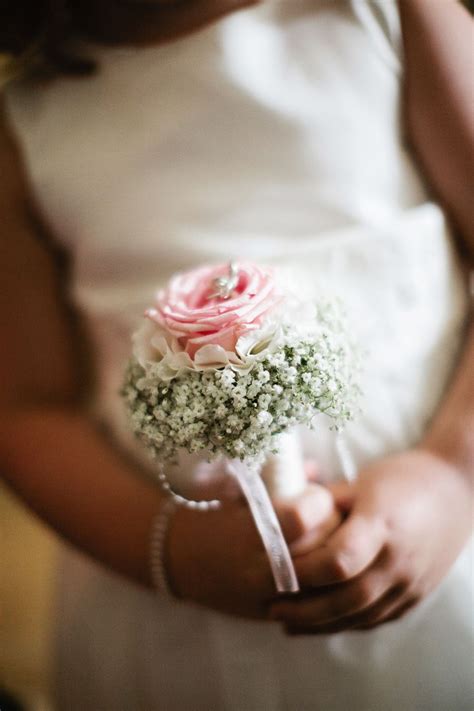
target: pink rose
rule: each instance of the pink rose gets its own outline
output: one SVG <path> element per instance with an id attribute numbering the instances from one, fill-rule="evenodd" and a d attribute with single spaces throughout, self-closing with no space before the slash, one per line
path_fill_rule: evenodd
<path id="1" fill-rule="evenodd" d="M 260 326 L 266 317 L 280 302 L 282 297 L 275 285 L 271 271 L 246 262 L 238 265 L 238 274 L 234 289 L 228 299 L 216 296 L 215 278 L 228 276 L 229 265 L 207 266 L 174 276 L 166 287 L 157 293 L 154 306 L 146 312 L 146 316 L 158 325 L 163 332 L 177 341 L 182 349 L 192 358 L 205 346 L 218 346 L 227 352 L 235 352 L 236 343 L 241 335 Z"/>

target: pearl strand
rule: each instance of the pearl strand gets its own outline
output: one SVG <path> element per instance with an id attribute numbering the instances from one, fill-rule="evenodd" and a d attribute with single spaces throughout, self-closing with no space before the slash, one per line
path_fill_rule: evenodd
<path id="1" fill-rule="evenodd" d="M 187 499 L 173 490 L 166 476 L 163 464 L 160 463 L 158 469 L 158 479 L 160 487 L 167 496 L 158 513 L 152 522 L 150 540 L 150 572 L 153 585 L 156 591 L 169 597 L 174 597 L 169 584 L 165 563 L 165 546 L 170 520 L 178 505 L 192 510 L 207 511 L 216 510 L 221 507 L 221 503 L 218 499 L 200 501 Z"/>
<path id="2" fill-rule="evenodd" d="M 150 576 L 154 589 L 159 593 L 169 597 L 174 596 L 170 586 L 165 563 L 165 547 L 169 526 L 170 520 L 176 509 L 176 505 L 173 499 L 169 498 L 164 501 L 152 522 L 150 535 L 149 552 Z"/>
<path id="3" fill-rule="evenodd" d="M 158 470 L 158 479 L 161 489 L 178 505 L 193 510 L 207 511 L 216 510 L 221 507 L 221 503 L 218 499 L 206 500 L 200 500 L 200 501 L 189 499 L 179 494 L 172 489 L 165 473 L 163 464 L 160 463 Z"/>

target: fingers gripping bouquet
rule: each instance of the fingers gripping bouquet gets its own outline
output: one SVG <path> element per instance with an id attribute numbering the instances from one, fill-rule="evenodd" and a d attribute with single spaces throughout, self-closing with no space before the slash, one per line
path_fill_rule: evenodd
<path id="1" fill-rule="evenodd" d="M 181 450 L 211 458 L 224 456 L 229 474 L 237 478 L 248 502 L 269 557 L 277 588 L 281 592 L 298 591 L 298 585 L 289 553 L 266 487 L 260 475 L 264 469 L 269 488 L 274 496 L 293 495 L 304 489 L 306 479 L 301 458 L 297 456 L 295 425 L 314 426 L 315 415 L 322 413 L 329 415 L 338 429 L 350 416 L 355 393 L 353 352 L 336 304 L 321 304 L 306 308 L 278 288 L 271 271 L 250 263 L 236 265 L 205 266 L 173 277 L 167 286 L 156 294 L 154 305 L 146 311 L 144 323 L 134 336 L 133 356 L 126 371 L 123 393 L 132 430 L 159 463 L 160 477 L 165 482 L 165 465 L 176 461 Z M 202 504 L 202 508 L 217 506 L 215 501 Z"/>

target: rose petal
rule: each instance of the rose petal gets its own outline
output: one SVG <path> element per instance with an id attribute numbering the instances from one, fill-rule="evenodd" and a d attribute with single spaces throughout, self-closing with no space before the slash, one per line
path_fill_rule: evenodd
<path id="1" fill-rule="evenodd" d="M 187 341 L 186 348 L 187 352 L 193 357 L 197 350 L 201 347 L 209 344 L 221 346 L 225 351 L 235 351 L 235 345 L 238 335 L 233 327 L 214 333 L 188 339 Z"/>
<path id="2" fill-rule="evenodd" d="M 178 352 L 184 350 L 192 357 L 204 346 L 219 346 L 225 351 L 235 353 L 236 342 L 243 332 L 257 328 L 279 304 L 282 297 L 275 287 L 273 276 L 270 271 L 250 263 L 239 264 L 239 276 L 235 290 L 229 299 L 209 298 L 213 291 L 213 280 L 228 273 L 228 264 L 209 265 L 187 272 L 175 274 L 166 287 L 156 293 L 154 307 L 148 310 L 146 314 L 149 319 L 165 332 L 168 348 Z M 164 347 L 162 341 L 156 341 L 158 352 L 164 353 Z"/>
<path id="3" fill-rule="evenodd" d="M 218 367 L 229 364 L 228 354 L 221 345 L 210 344 L 203 346 L 196 351 L 194 355 L 194 363 L 197 368 L 210 367 L 208 366 Z"/>

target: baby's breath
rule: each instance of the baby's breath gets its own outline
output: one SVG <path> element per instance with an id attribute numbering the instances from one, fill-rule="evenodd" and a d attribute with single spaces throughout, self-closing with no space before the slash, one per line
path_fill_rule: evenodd
<path id="1" fill-rule="evenodd" d="M 337 428 L 350 419 L 358 390 L 355 379 L 358 370 L 355 353 L 336 312 L 327 306 L 319 309 L 317 335 L 303 335 L 291 327 L 284 327 L 278 347 L 257 357 L 248 370 L 240 371 L 226 365 L 219 369 L 204 371 L 187 370 L 171 381 L 163 382 L 158 364 L 149 363 L 145 369 L 133 357 L 128 366 L 122 391 L 132 430 L 147 448 L 160 460 L 169 461 L 175 460 L 179 449 L 242 459 L 260 459 L 275 448 L 275 436 L 300 423 L 312 427 L 316 414 L 323 412 L 330 416 Z"/>

